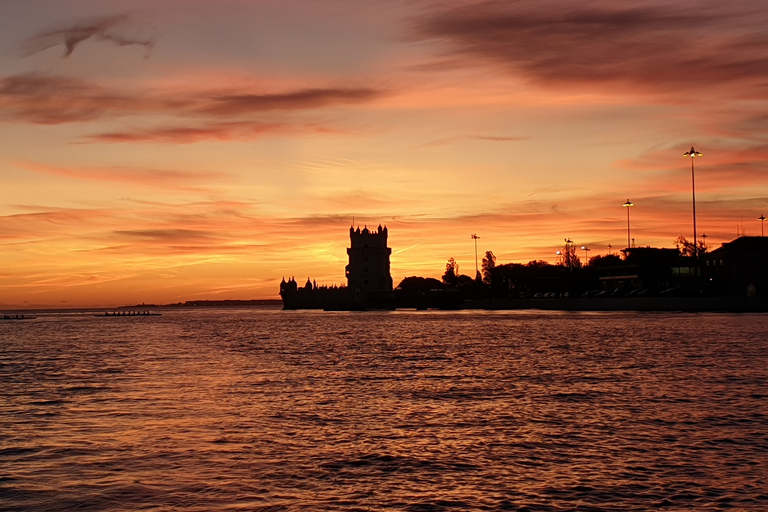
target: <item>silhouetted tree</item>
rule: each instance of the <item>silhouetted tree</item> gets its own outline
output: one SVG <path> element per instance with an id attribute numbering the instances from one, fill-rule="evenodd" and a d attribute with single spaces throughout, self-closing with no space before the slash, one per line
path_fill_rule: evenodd
<path id="1" fill-rule="evenodd" d="M 496 258 L 491 251 L 487 251 L 485 256 L 482 260 L 482 282 L 487 285 L 491 285 L 493 276 L 493 269 L 495 268 Z"/>
<path id="2" fill-rule="evenodd" d="M 420 309 L 432 307 L 450 308 L 458 305 L 458 293 L 448 297 L 444 292 L 445 285 L 440 281 L 434 278 L 429 278 L 414 276 L 403 278 L 394 291 L 394 298 L 400 304 L 406 307 L 414 307 Z"/>
<path id="3" fill-rule="evenodd" d="M 610 254 L 606 255 L 597 255 L 589 259 L 589 266 L 603 267 L 619 265 L 624 263 L 622 259 L 618 255 L 614 254 Z"/>
<path id="4" fill-rule="evenodd" d="M 454 287 L 458 285 L 459 270 L 459 266 L 453 257 L 450 257 L 447 263 L 445 268 L 445 272 L 442 278 L 443 283 Z"/>
<path id="5" fill-rule="evenodd" d="M 696 247 L 693 242 L 689 241 L 682 235 L 673 241 L 680 251 L 682 257 L 691 257 L 695 256 Z M 707 250 L 703 240 L 699 240 L 697 246 L 698 244 L 698 255 L 706 254 Z"/>
<path id="6" fill-rule="evenodd" d="M 426 278 L 417 276 L 405 277 L 397 286 L 396 289 L 406 292 L 417 293 L 425 293 L 434 290 L 438 290 L 443 288 L 443 284 L 435 278 Z"/>
<path id="7" fill-rule="evenodd" d="M 491 271 L 491 293 L 494 298 L 518 298 L 521 294 L 526 292 L 528 284 L 525 275 L 531 272 L 530 268 L 518 263 L 509 263 L 495 266 Z"/>
<path id="8" fill-rule="evenodd" d="M 562 266 L 570 269 L 579 268 L 582 266 L 579 258 L 576 253 L 576 249 L 573 243 L 569 241 L 567 241 L 564 247 L 559 253 L 559 264 Z"/>

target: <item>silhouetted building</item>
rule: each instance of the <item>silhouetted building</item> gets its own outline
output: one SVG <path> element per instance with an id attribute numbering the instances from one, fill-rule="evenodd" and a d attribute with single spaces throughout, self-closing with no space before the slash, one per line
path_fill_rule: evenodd
<path id="1" fill-rule="evenodd" d="M 347 250 L 349 262 L 345 270 L 348 286 L 319 286 L 309 278 L 301 288 L 292 276 L 287 282 L 284 277 L 279 288 L 285 309 L 315 309 L 350 310 L 391 307 L 393 283 L 390 271 L 390 258 L 391 250 L 387 245 L 388 231 L 386 227 L 379 226 L 376 231 L 370 231 L 366 226 L 362 229 L 350 227 L 350 246 Z"/>
<path id="2" fill-rule="evenodd" d="M 679 264 L 679 251 L 675 249 L 644 247 L 632 247 L 621 250 L 625 255 L 625 259 L 622 264 L 603 267 L 599 267 L 599 279 L 604 290 L 609 291 L 617 289 L 661 290 L 672 286 L 672 277 Z"/>
<path id="3" fill-rule="evenodd" d="M 704 274 L 708 280 L 708 288 L 711 294 L 734 296 L 768 297 L 768 238 L 744 236 L 724 244 L 719 248 L 703 256 L 703 266 Z"/>
<path id="4" fill-rule="evenodd" d="M 347 250 L 349 263 L 346 267 L 346 273 L 348 288 L 352 291 L 355 302 L 369 303 L 371 300 L 378 301 L 392 296 L 393 284 L 390 272 L 390 260 L 391 250 L 387 245 L 388 229 L 379 225 L 376 231 L 370 231 L 367 227 L 354 229 L 350 226 L 350 246 Z"/>

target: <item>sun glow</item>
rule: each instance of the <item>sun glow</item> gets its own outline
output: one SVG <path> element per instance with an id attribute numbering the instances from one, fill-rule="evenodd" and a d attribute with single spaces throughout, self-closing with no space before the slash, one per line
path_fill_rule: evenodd
<path id="1" fill-rule="evenodd" d="M 103 12 L 103 5 L 89 0 L 73 6 L 42 0 L 8 7 L 5 20 L 21 20 L 0 33 L 4 49 L 0 79 L 0 174 L 0 304 L 4 307 L 95 305 L 225 298 L 276 298 L 282 276 L 343 285 L 349 224 L 388 225 L 394 283 L 410 275 L 440 277 L 450 256 L 468 273 L 474 268 L 474 248 L 467 235 L 478 233 L 478 251 L 492 250 L 500 262 L 553 261 L 564 236 L 590 249 L 622 245 L 627 237 L 627 214 L 620 201 L 632 196 L 631 233 L 639 246 L 673 247 L 673 239 L 690 231 L 690 174 L 677 155 L 692 144 L 706 150 L 708 158 L 696 161 L 697 225 L 712 247 L 742 234 L 758 234 L 768 191 L 767 150 L 760 142 L 767 126 L 754 116 L 766 106 L 762 63 L 768 44 L 768 16 L 763 9 L 723 5 L 701 14 L 711 26 L 705 31 L 693 27 L 682 40 L 668 13 L 688 10 L 683 3 L 645 9 L 522 5 L 516 10 L 502 3 L 456 3 L 448 7 L 358 5 L 349 16 L 333 17 L 346 2 L 326 8 L 309 3 L 164 2 L 161 6 L 137 1 L 131 14 Z M 679 62 L 698 63 L 684 73 Z"/>

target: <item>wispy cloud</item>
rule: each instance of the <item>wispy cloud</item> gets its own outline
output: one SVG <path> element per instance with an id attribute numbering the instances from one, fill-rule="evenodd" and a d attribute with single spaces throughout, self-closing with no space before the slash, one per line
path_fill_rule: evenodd
<path id="1" fill-rule="evenodd" d="M 136 113 L 146 113 L 170 111 L 184 108 L 189 102 L 175 99 L 115 91 L 91 82 L 67 77 L 34 73 L 28 73 L 0 79 L 0 116 L 16 120 L 39 124 L 57 124 L 90 121 L 106 117 Z"/>
<path id="2" fill-rule="evenodd" d="M 64 57 L 70 56 L 79 44 L 90 39 L 101 40 L 117 46 L 128 46 L 135 45 L 144 47 L 147 52 L 151 51 L 155 43 L 154 38 L 135 35 L 136 29 L 129 14 L 120 14 L 85 20 L 69 25 L 40 32 L 26 40 L 22 47 L 22 52 L 26 55 L 34 54 L 55 46 L 63 45 L 65 49 Z"/>
<path id="3" fill-rule="evenodd" d="M 417 147 L 423 148 L 434 147 L 455 144 L 455 143 L 467 140 L 473 140 L 491 142 L 518 142 L 530 140 L 530 137 L 501 136 L 479 135 L 463 135 L 465 136 L 449 137 L 436 140 L 423 144 Z"/>
<path id="4" fill-rule="evenodd" d="M 91 135 L 87 140 L 94 142 L 119 143 L 163 143 L 184 144 L 205 141 L 225 141 L 252 140 L 270 135 L 291 135 L 312 133 L 323 134 L 339 131 L 322 125 L 310 124 L 266 123 L 252 122 L 231 122 L 229 123 L 211 123 L 199 127 L 177 126 L 146 129 L 127 130 L 116 132 L 108 132 Z"/>
<path id="5" fill-rule="evenodd" d="M 412 203 L 412 200 L 397 196 L 358 189 L 359 190 L 351 190 L 337 191 L 325 194 L 320 197 L 319 204 L 325 209 L 332 211 L 353 211 L 361 205 L 365 205 L 367 211 L 375 210 L 390 211 L 394 208 L 401 207 L 408 203 Z"/>
<path id="6" fill-rule="evenodd" d="M 382 91 L 368 88 L 312 88 L 281 93 L 260 94 L 252 93 L 229 94 L 210 96 L 199 109 L 207 114 L 228 116 L 276 110 L 314 109 L 336 104 L 363 103 L 377 98 L 382 95 Z"/>
<path id="7" fill-rule="evenodd" d="M 123 91 L 102 86 L 96 83 L 62 76 L 31 73 L 0 78 L 0 119 L 50 125 L 91 122 L 134 115 L 141 116 L 147 124 L 162 117 L 164 126 L 140 127 L 97 133 L 87 138 L 87 142 L 136 142 L 191 143 L 202 141 L 248 140 L 272 133 L 319 134 L 338 132 L 337 128 L 281 115 L 284 111 L 309 111 L 330 107 L 371 102 L 384 95 L 384 91 L 371 88 L 314 88 L 294 89 L 283 92 L 255 92 L 248 87 L 226 92 L 205 90 Z M 183 123 L 168 123 L 168 116 L 184 119 Z"/>
<path id="8" fill-rule="evenodd" d="M 115 231 L 114 234 L 120 237 L 146 244 L 160 244 L 167 246 L 180 244 L 189 245 L 206 246 L 222 240 L 222 236 L 215 236 L 212 231 L 197 230 L 176 228 L 171 229 L 167 228 L 161 229 L 144 229 L 122 230 Z"/>
<path id="9" fill-rule="evenodd" d="M 94 181 L 126 183 L 172 190 L 203 187 L 212 182 L 228 181 L 232 179 L 231 175 L 222 171 L 197 172 L 159 169 L 134 168 L 109 166 L 101 167 L 75 167 L 57 166 L 31 162 L 9 162 L 15 167 L 26 170 L 49 175 L 88 181 Z"/>
<path id="10" fill-rule="evenodd" d="M 476 63 L 480 60 L 505 66 L 511 73 L 548 86 L 569 87 L 583 85 L 617 88 L 613 92 L 627 91 L 666 94 L 672 89 L 683 93 L 719 85 L 740 85 L 738 96 L 767 98 L 764 70 L 768 68 L 768 34 L 764 28 L 768 20 L 768 10 L 743 4 L 724 4 L 720 2 L 679 3 L 659 2 L 636 4 L 594 1 L 576 3 L 560 0 L 538 1 L 524 0 L 519 2 L 487 1 L 437 12 L 422 20 L 417 28 L 420 37 L 446 40 L 454 57 Z"/>
<path id="11" fill-rule="evenodd" d="M 763 144 L 740 147 L 730 147 L 716 143 L 707 147 L 703 158 L 696 158 L 695 165 L 697 191 L 727 193 L 734 190 L 756 187 L 768 187 L 768 146 Z M 618 168 L 632 171 L 634 181 L 642 181 L 644 190 L 679 192 L 690 189 L 690 180 L 682 178 L 690 173 L 690 159 L 683 158 L 681 149 L 686 147 L 679 145 L 673 149 L 665 148 L 652 150 L 634 159 L 622 160 L 615 163 Z M 670 166 L 670 162 L 678 162 L 677 166 Z"/>
<path id="12" fill-rule="evenodd" d="M 292 218 L 263 214 L 256 204 L 218 201 L 176 204 L 120 201 L 111 208 L 76 209 L 13 206 L 22 213 L 0 216 L 4 230 L 0 238 L 11 272 L 1 278 L 5 289 L 39 291 L 76 300 L 75 286 L 92 295 L 97 284 L 116 283 L 98 292 L 120 303 L 130 300 L 170 301 L 170 297 L 186 300 L 195 295 L 210 297 L 227 282 L 240 283 L 257 274 L 261 283 L 234 293 L 237 298 L 274 297 L 281 275 L 311 276 L 322 283 L 343 283 L 350 214 L 296 216 Z M 453 214 L 386 216 L 364 211 L 369 226 L 383 223 L 389 226 L 393 276 L 396 282 L 408 275 L 440 276 L 448 257 L 457 257 L 465 271 L 474 268 L 474 253 L 469 233 L 479 233 L 479 251 L 492 250 L 501 263 L 546 259 L 552 262 L 565 236 L 602 254 L 610 243 L 617 249 L 626 238 L 626 211 L 620 206 L 624 198 L 607 198 L 594 194 L 580 197 L 568 197 L 556 204 L 549 201 L 512 202 L 471 214 Z M 634 198 L 632 233 L 638 244 L 672 247 L 674 238 L 691 230 L 688 203 L 670 194 Z M 703 197 L 700 206 L 700 226 L 714 244 L 730 239 L 738 224 L 745 224 L 755 233 L 760 226 L 742 198 L 721 200 Z M 26 271 L 17 271 L 13 261 L 24 262 Z"/>

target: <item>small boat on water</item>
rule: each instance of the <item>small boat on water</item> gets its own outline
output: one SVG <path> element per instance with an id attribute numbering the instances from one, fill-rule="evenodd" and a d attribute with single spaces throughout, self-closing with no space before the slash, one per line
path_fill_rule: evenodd
<path id="1" fill-rule="evenodd" d="M 94 315 L 94 316 L 99 317 L 135 317 L 158 316 L 163 316 L 159 313 L 147 311 L 116 311 L 112 312 L 106 311 L 106 312 Z"/>
<path id="2" fill-rule="evenodd" d="M 37 317 L 33 315 L 16 314 L 14 315 L 5 314 L 2 316 L 2 320 L 25 320 L 36 319 Z"/>

